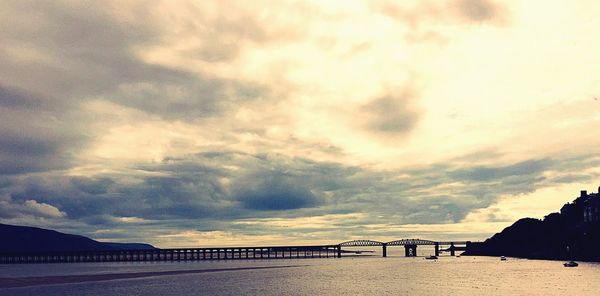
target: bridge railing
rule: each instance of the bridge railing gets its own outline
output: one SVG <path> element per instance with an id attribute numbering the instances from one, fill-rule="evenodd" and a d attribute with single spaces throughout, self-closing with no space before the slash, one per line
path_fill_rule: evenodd
<path id="1" fill-rule="evenodd" d="M 418 239 L 403 239 L 399 240 L 396 240 L 385 243 L 389 246 L 411 245 L 434 245 L 438 242 L 428 240 Z"/>
<path id="2" fill-rule="evenodd" d="M 0 264 L 21 263 L 61 263 L 139 261 L 185 261 L 208 260 L 253 259 L 282 259 L 287 258 L 291 259 L 308 258 L 336 258 L 341 257 L 341 245 L 318 245 L 316 246 L 280 246 L 258 247 L 230 247 L 196 248 L 158 249 L 126 250 L 88 251 L 58 252 L 32 252 L 10 253 L 0 253 Z"/>
<path id="3" fill-rule="evenodd" d="M 353 241 L 348 241 L 340 243 L 339 246 L 346 247 L 353 247 L 372 246 L 383 246 L 385 243 L 377 241 L 371 240 L 351 240 Z"/>

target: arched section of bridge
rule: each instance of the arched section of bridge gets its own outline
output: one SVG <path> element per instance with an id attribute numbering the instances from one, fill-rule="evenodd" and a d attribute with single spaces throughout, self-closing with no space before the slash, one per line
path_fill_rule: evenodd
<path id="1" fill-rule="evenodd" d="M 398 246 L 403 245 L 401 246 L 408 245 L 433 245 L 437 244 L 437 242 L 428 240 L 418 239 L 402 239 L 400 240 L 396 240 L 385 243 L 389 246 Z"/>
<path id="2" fill-rule="evenodd" d="M 383 257 L 387 257 L 387 250 L 386 243 L 370 240 L 354 240 L 350 241 L 347 241 L 340 244 L 339 245 L 341 250 L 341 247 L 354 247 L 373 246 L 382 246 L 382 251 Z"/>
<path id="3" fill-rule="evenodd" d="M 351 241 L 347 241 L 339 244 L 340 246 L 345 247 L 353 247 L 372 246 L 381 246 L 385 244 L 382 242 L 370 240 L 353 240 Z"/>
<path id="4" fill-rule="evenodd" d="M 386 243 L 389 246 L 404 246 L 405 250 L 405 257 L 413 257 L 417 256 L 417 245 L 433 245 L 435 248 L 435 255 L 439 257 L 439 243 L 434 241 L 426 240 L 416 238 L 418 239 L 403 239 L 391 241 Z"/>
<path id="5" fill-rule="evenodd" d="M 405 257 L 412 257 L 417 256 L 417 246 L 422 245 L 430 245 L 434 246 L 435 252 L 435 256 L 439 256 L 441 252 L 450 252 L 450 256 L 454 256 L 456 251 L 465 250 L 467 249 L 466 244 L 470 242 L 441 242 L 415 238 L 405 239 L 395 240 L 387 242 L 383 242 L 371 240 L 355 240 L 343 242 L 337 245 L 338 257 L 341 257 L 341 247 L 354 247 L 377 246 L 382 246 L 382 253 L 383 257 L 387 257 L 387 246 L 403 246 L 405 249 Z M 439 248 L 442 246 L 449 246 L 444 249 Z M 457 246 L 458 245 L 465 245 L 465 246 Z"/>

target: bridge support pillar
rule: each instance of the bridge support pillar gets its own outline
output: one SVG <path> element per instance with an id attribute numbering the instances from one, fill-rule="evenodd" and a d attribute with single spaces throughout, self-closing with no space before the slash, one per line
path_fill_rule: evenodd
<path id="1" fill-rule="evenodd" d="M 387 244 L 385 243 L 383 244 L 382 245 L 382 254 L 383 256 L 381 257 L 387 257 Z"/>
<path id="2" fill-rule="evenodd" d="M 439 256 L 440 254 L 439 247 L 439 243 L 437 242 L 436 241 L 434 245 L 435 251 L 435 256 Z"/>
<path id="3" fill-rule="evenodd" d="M 405 251 L 405 257 L 416 257 L 417 255 L 417 245 L 411 244 L 409 245 L 404 245 Z"/>
<path id="4" fill-rule="evenodd" d="M 337 248 L 337 258 L 341 258 L 341 245 L 339 245 L 335 248 Z"/>

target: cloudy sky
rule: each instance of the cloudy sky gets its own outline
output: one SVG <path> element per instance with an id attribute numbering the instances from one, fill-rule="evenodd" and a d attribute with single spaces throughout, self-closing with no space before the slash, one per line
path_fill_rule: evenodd
<path id="1" fill-rule="evenodd" d="M 434 239 L 483 239 L 522 217 L 543 217 L 577 196 L 580 189 L 597 192 L 600 181 L 600 4 L 597 0 L 566 1 L 552 0 L 512 1 L 475 0 L 383 1 L 39 1 L 7 0 L 0 2 L 0 222 L 50 228 L 107 241 L 144 241 L 161 247 L 339 242 L 357 238 L 388 240 L 415 237 Z"/>

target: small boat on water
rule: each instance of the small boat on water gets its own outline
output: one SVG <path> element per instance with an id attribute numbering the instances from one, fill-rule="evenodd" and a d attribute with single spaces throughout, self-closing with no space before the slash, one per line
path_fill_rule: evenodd
<path id="1" fill-rule="evenodd" d="M 564 265 L 564 267 L 577 267 L 578 265 L 578 263 L 573 261 L 568 261 L 570 262 L 566 262 L 562 265 Z"/>
<path id="2" fill-rule="evenodd" d="M 438 259 L 438 257 L 434 255 L 430 256 L 428 256 L 424 258 L 430 260 L 434 260 Z"/>
<path id="3" fill-rule="evenodd" d="M 501 261 L 505 261 L 508 259 L 504 256 L 501 256 L 500 259 Z"/>

